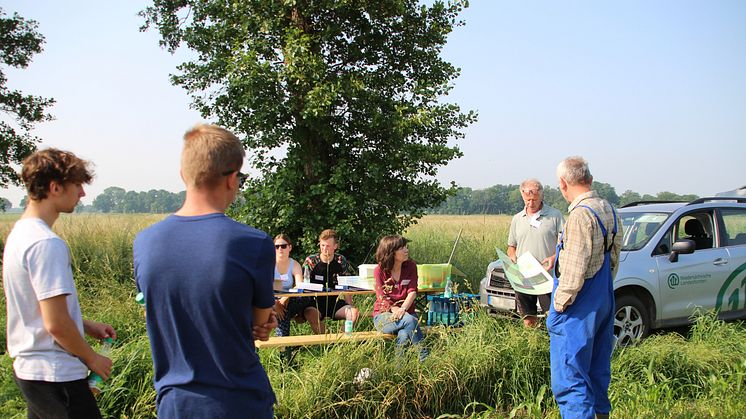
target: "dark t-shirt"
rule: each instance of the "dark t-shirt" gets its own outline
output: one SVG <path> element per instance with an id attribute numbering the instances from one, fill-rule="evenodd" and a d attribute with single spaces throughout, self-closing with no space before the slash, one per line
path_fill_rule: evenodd
<path id="1" fill-rule="evenodd" d="M 350 268 L 347 259 L 342 255 L 335 253 L 332 259 L 329 263 L 323 262 L 319 254 L 315 254 L 307 257 L 304 262 L 303 269 L 309 268 L 311 270 L 310 283 L 323 284 L 325 288 L 333 290 L 337 283 L 337 277 L 340 275 L 350 275 Z"/>
<path id="2" fill-rule="evenodd" d="M 315 254 L 307 257 L 304 262 L 303 266 L 304 274 L 306 269 L 310 269 L 310 282 L 323 285 L 325 289 L 334 290 L 338 282 L 337 277 L 340 275 L 351 275 L 350 267 L 346 258 L 342 255 L 335 253 L 332 259 L 329 263 L 323 262 L 319 254 Z M 314 303 L 319 310 L 322 317 L 333 317 L 337 310 L 343 305 L 337 302 L 339 296 L 332 296 L 330 297 L 319 297 L 315 298 Z"/>
<path id="3" fill-rule="evenodd" d="M 153 359 L 155 388 L 159 395 L 171 387 L 194 390 L 209 388 L 212 393 L 221 389 L 245 392 L 245 397 L 255 400 L 258 411 L 266 411 L 266 403 L 274 403 L 274 396 L 269 381 L 256 353 L 252 334 L 253 308 L 269 308 L 273 306 L 273 277 L 275 258 L 273 242 L 266 233 L 235 221 L 220 213 L 193 217 L 171 216 L 139 233 L 134 242 L 134 264 L 137 287 L 144 293 L 146 306 L 146 321 Z M 235 411 L 234 417 L 245 415 L 245 411 Z M 247 407 L 244 399 L 241 409 Z"/>

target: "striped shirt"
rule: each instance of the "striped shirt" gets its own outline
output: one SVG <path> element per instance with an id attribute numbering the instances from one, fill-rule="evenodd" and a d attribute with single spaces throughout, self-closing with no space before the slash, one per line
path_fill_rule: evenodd
<path id="1" fill-rule="evenodd" d="M 582 288 L 585 280 L 593 277 L 599 270 L 603 264 L 604 258 L 604 241 L 601 229 L 595 216 L 586 208 L 575 208 L 579 205 L 585 205 L 593 209 L 598 215 L 604 224 L 610 241 L 614 224 L 611 205 L 600 197 L 596 191 L 589 191 L 576 197 L 570 205 L 568 209 L 569 214 L 565 224 L 563 240 L 564 247 L 559 256 L 559 264 L 560 276 L 553 303 L 556 311 L 561 313 L 567 306 L 571 305 Z M 616 274 L 623 235 L 621 219 L 617 213 L 617 233 L 614 239 L 611 251 L 611 261 L 612 278 Z"/>

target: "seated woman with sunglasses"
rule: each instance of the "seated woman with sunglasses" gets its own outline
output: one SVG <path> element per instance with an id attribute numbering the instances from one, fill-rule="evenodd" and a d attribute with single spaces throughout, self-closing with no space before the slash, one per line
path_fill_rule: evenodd
<path id="1" fill-rule="evenodd" d="M 292 243 L 288 236 L 284 234 L 280 234 L 275 237 L 274 242 L 276 254 L 275 280 L 282 280 L 282 290 L 287 291 L 298 283 L 303 281 L 303 276 L 301 266 L 298 262 L 291 258 Z M 308 297 L 283 297 L 275 301 L 275 312 L 278 318 L 278 326 L 276 329 L 276 336 L 290 336 L 290 320 L 295 318 L 298 323 L 305 322 L 304 312 L 307 308 L 315 310 L 313 298 Z"/>

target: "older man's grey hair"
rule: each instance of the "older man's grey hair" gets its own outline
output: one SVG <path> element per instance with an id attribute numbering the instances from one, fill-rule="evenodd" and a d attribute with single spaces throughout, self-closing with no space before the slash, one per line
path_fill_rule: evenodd
<path id="1" fill-rule="evenodd" d="M 560 162 L 557 168 L 557 177 L 565 180 L 570 185 L 591 185 L 593 180 L 592 176 L 589 169 L 588 164 L 581 156 L 573 156 L 567 158 Z"/>
<path id="2" fill-rule="evenodd" d="M 539 196 L 543 196 L 543 186 L 540 181 L 534 178 L 530 178 L 523 181 L 520 185 L 520 192 L 525 193 L 532 190 L 536 190 Z"/>

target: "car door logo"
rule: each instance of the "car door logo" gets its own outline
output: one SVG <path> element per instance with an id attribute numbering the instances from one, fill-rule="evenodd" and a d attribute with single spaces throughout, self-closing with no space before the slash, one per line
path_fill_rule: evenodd
<path id="1" fill-rule="evenodd" d="M 680 284 L 680 280 L 679 276 L 675 273 L 671 273 L 668 277 L 667 282 L 668 282 L 668 286 L 670 289 L 674 289 Z"/>
<path id="2" fill-rule="evenodd" d="M 716 310 L 733 310 L 746 309 L 746 262 L 734 270 L 724 282 L 717 296 Z"/>

